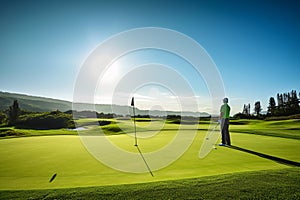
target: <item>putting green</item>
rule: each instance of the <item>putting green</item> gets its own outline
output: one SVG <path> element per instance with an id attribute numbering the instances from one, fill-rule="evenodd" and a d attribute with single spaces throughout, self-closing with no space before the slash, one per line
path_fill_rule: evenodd
<path id="1" fill-rule="evenodd" d="M 256 170 L 286 168 L 287 166 L 243 152 L 224 147 L 219 147 L 203 159 L 198 159 L 199 151 L 206 131 L 199 131 L 193 143 L 183 156 L 167 167 L 154 172 L 155 177 L 151 177 L 148 173 L 139 174 L 119 172 L 104 165 L 89 154 L 81 142 L 79 136 L 53 136 L 31 137 L 4 139 L 0 140 L 0 150 L 1 154 L 0 167 L 0 189 L 26 189 L 59 188 L 84 187 L 88 186 L 109 185 L 132 183 L 137 183 L 166 180 L 205 176 Z M 271 154 L 274 153 L 283 157 L 300 161 L 298 154 L 300 147 L 298 140 L 289 140 L 282 138 L 268 137 L 256 135 L 242 134 L 233 133 L 232 136 L 232 141 L 242 147 L 257 151 L 261 150 Z M 169 131 L 162 131 L 163 134 L 158 134 L 152 141 L 151 138 L 142 140 L 140 146 L 146 151 L 151 151 L 156 144 L 160 145 L 168 143 L 170 139 L 175 132 Z M 117 143 L 118 146 L 129 148 L 133 148 L 133 138 L 126 135 L 110 136 L 112 141 Z M 57 174 L 56 178 L 50 183 L 49 181 L 54 174 Z M 263 146 L 256 142 L 261 140 Z M 278 151 L 271 150 L 278 148 Z"/>
<path id="2" fill-rule="evenodd" d="M 235 146 L 241 147 L 250 150 L 265 154 L 270 155 L 289 160 L 297 162 L 300 162 L 300 156 L 298 152 L 299 152 L 300 148 L 300 140 L 284 138 L 266 136 L 254 135 L 233 133 L 230 135 L 234 135 L 235 140 L 233 142 Z"/>

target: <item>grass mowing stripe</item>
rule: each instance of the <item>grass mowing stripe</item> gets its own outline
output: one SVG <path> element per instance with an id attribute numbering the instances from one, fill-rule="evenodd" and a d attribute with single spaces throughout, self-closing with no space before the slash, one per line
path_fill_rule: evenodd
<path id="1" fill-rule="evenodd" d="M 252 172 L 247 172 L 188 179 L 138 184 L 133 184 L 95 187 L 62 189 L 42 190 L 0 191 L 1 198 L 4 199 L 213 199 L 217 198 L 226 199 L 300 199 L 300 168 L 297 167 L 278 170 L 268 170 Z"/>

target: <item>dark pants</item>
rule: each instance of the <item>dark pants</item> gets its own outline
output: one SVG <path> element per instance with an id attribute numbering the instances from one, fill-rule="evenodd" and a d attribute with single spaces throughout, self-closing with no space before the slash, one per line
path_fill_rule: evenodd
<path id="1" fill-rule="evenodd" d="M 229 119 L 222 119 L 221 122 L 221 128 L 222 140 L 222 144 L 231 145 L 230 137 L 229 132 Z"/>

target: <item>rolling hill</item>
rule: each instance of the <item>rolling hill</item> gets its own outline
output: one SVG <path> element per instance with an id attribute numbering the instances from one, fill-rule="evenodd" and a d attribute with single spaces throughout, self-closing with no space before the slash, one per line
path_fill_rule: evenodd
<path id="1" fill-rule="evenodd" d="M 21 94 L 2 92 L 0 92 L 0 110 L 5 110 L 9 108 L 12 104 L 14 100 L 18 100 L 18 101 L 20 108 L 25 110 L 39 112 L 43 112 L 56 110 L 65 111 L 70 110 L 72 107 L 72 103 L 67 101 L 60 100 L 42 97 L 32 96 Z"/>
<path id="2" fill-rule="evenodd" d="M 30 111 L 39 112 L 45 112 L 49 111 L 58 110 L 65 112 L 65 111 L 72 110 L 72 102 L 61 100 L 49 98 L 33 96 L 22 94 L 3 92 L 0 91 L 0 111 L 7 110 L 12 104 L 14 100 L 18 100 L 19 105 L 21 109 Z M 120 115 L 126 115 L 130 114 L 131 108 L 128 106 L 119 105 L 97 104 L 96 105 L 90 104 L 76 104 L 81 106 L 75 106 L 83 108 L 77 111 L 89 110 L 92 111 L 96 110 L 99 113 L 103 112 L 104 113 L 114 113 Z M 200 117 L 206 117 L 210 115 L 205 112 L 195 112 L 185 111 L 183 112 L 169 111 L 151 110 L 151 115 L 161 116 L 170 115 L 176 115 Z M 137 108 L 136 110 L 136 114 L 145 115 L 149 115 L 149 110 L 141 110 Z"/>

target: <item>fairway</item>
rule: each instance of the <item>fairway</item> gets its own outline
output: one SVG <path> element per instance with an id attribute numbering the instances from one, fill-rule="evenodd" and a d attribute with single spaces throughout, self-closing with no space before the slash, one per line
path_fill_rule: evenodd
<path id="1" fill-rule="evenodd" d="M 288 166 L 247 153 L 224 147 L 219 147 L 211 152 L 208 156 L 202 159 L 198 157 L 200 148 L 206 133 L 206 131 L 199 130 L 194 141 L 188 150 L 177 160 L 172 164 L 165 168 L 154 172 L 154 178 L 148 173 L 139 174 L 119 172 L 106 166 L 91 156 L 81 142 L 80 137 L 75 135 L 61 136 L 63 135 L 26 137 L 0 140 L 0 151 L 2 155 L 0 162 L 0 189 L 5 190 L 67 188 L 97 186 L 152 182 L 169 180 L 190 178 L 224 174 L 229 174 L 239 172 L 288 168 Z M 232 132 L 231 136 L 234 145 L 244 148 L 299 162 L 300 140 Z M 152 151 L 161 146 L 168 143 L 176 132 L 168 130 L 162 130 L 160 134 L 156 135 L 152 138 L 140 140 L 143 151 Z M 109 136 L 111 141 L 121 148 L 137 153 L 133 145 L 133 138 L 125 134 Z M 184 125 L 186 129 L 186 134 L 189 134 L 189 125 Z M 144 130 L 144 134 L 153 134 L 148 130 Z M 55 173 L 57 175 L 53 181 L 49 182 Z M 120 158 L 120 166 L 126 162 Z M 168 125 L 169 128 L 176 125 Z M 148 161 L 151 166 L 151 160 Z"/>

